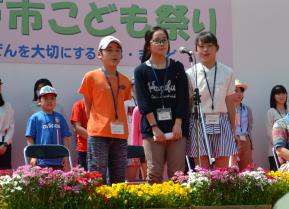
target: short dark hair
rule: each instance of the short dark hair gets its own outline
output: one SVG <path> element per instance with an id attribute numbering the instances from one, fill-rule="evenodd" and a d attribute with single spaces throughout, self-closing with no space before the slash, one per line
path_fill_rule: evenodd
<path id="1" fill-rule="evenodd" d="M 235 88 L 239 88 L 241 92 L 244 92 L 245 90 L 245 88 L 241 87 L 237 87 Z"/>
<path id="2" fill-rule="evenodd" d="M 34 87 L 34 94 L 33 101 L 37 101 L 38 100 L 37 89 L 40 84 L 42 84 L 44 86 L 48 85 L 52 87 L 53 87 L 51 82 L 47 79 L 46 78 L 43 78 L 39 79 L 35 82 Z"/>
<path id="3" fill-rule="evenodd" d="M 197 51 L 197 47 L 199 43 L 199 42 L 206 43 L 210 43 L 214 44 L 217 48 L 218 50 L 219 48 L 218 41 L 216 37 L 213 33 L 205 31 L 200 33 L 199 33 L 195 39 L 195 48 Z"/>
<path id="4" fill-rule="evenodd" d="M 278 94 L 282 93 L 287 95 L 287 91 L 285 87 L 282 85 L 276 85 L 272 88 L 270 96 L 270 106 L 271 108 L 275 108 L 276 110 L 276 104 L 275 95 Z M 284 106 L 287 111 L 287 100 L 284 105 Z"/>

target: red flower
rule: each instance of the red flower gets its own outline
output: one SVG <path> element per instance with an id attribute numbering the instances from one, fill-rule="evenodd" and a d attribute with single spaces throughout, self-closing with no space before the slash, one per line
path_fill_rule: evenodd
<path id="1" fill-rule="evenodd" d="M 102 178 L 102 174 L 100 172 L 96 171 L 91 171 L 93 172 L 87 172 L 85 175 L 86 178 L 93 178 L 91 179 L 96 178 Z"/>
<path id="2" fill-rule="evenodd" d="M 13 172 L 13 170 L 11 169 L 3 169 L 5 170 L 0 170 L 0 176 L 2 176 L 7 175 L 12 176 Z"/>

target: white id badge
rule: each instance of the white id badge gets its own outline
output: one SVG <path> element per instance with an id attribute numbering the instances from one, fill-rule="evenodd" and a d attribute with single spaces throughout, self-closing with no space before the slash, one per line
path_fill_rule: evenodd
<path id="1" fill-rule="evenodd" d="M 158 109 L 157 110 L 157 117 L 158 121 L 172 120 L 170 119 L 172 119 L 172 115 L 171 108 L 160 108 Z"/>
<path id="2" fill-rule="evenodd" d="M 124 124 L 120 122 L 112 122 L 110 123 L 111 127 L 111 133 L 114 134 L 124 134 Z"/>
<path id="3" fill-rule="evenodd" d="M 219 124 L 219 120 L 220 118 L 219 114 L 207 114 L 205 115 L 206 117 L 206 124 L 210 125 L 209 124 L 217 125 Z"/>
<path id="4" fill-rule="evenodd" d="M 241 135 L 240 137 L 240 141 L 246 141 L 247 139 L 246 135 Z"/>

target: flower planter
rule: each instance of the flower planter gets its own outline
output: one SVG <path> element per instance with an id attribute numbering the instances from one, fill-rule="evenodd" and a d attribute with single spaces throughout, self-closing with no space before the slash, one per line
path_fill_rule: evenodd
<path id="1" fill-rule="evenodd" d="M 199 206 L 183 208 L 157 208 L 160 209 L 272 209 L 272 206 L 270 205 L 228 205 L 224 206 Z M 154 208 L 149 208 L 152 209 Z"/>
<path id="2" fill-rule="evenodd" d="M 189 209 L 270 209 L 273 207 L 270 205 L 230 205 L 232 206 L 228 205 L 230 206 L 204 206 L 192 207 Z"/>
<path id="3" fill-rule="evenodd" d="M 191 173 L 186 179 L 179 175 L 176 179 L 177 184 L 172 181 L 164 182 L 161 184 L 142 184 L 130 185 L 123 183 L 108 185 L 101 185 L 102 179 L 100 174 L 96 172 L 87 172 L 79 168 L 75 168 L 70 172 L 66 173 L 59 171 L 46 168 L 23 166 L 14 171 L 13 176 L 0 176 L 0 203 L 5 203 L 5 205 L 0 204 L 2 209 L 17 209 L 21 208 L 25 209 L 36 208 L 46 209 L 48 204 L 51 208 L 72 208 L 95 209 L 115 209 L 126 208 L 169 209 L 272 209 L 272 205 L 285 194 L 289 191 L 289 173 L 271 172 L 267 173 L 263 170 L 247 171 L 239 173 L 234 170 L 225 170 L 203 171 Z M 192 206 L 194 205 L 216 205 L 214 206 Z"/>

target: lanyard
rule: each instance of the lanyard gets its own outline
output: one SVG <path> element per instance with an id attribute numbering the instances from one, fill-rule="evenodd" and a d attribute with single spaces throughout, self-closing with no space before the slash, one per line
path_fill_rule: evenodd
<path id="1" fill-rule="evenodd" d="M 241 133 L 242 134 L 243 133 L 242 124 L 243 112 L 242 114 L 243 110 L 246 111 L 246 107 L 241 103 L 240 102 L 239 114 L 239 118 L 240 116 L 239 121 L 239 125 Z M 249 120 L 247 124 L 247 129 L 246 129 L 248 133 L 249 127 Z M 247 110 L 247 115 L 248 115 L 248 108 Z M 247 117 L 249 116 L 247 116 L 245 116 Z"/>
<path id="2" fill-rule="evenodd" d="M 212 103 L 211 108 L 213 112 L 214 108 L 214 103 L 215 87 L 216 82 L 217 68 L 217 62 L 215 65 L 214 83 L 213 84 L 213 93 L 212 95 L 211 90 L 208 82 L 207 75 L 205 71 L 204 67 L 202 64 L 204 74 L 205 76 L 207 86 L 211 99 Z"/>
<path id="3" fill-rule="evenodd" d="M 277 111 L 281 118 L 283 118 L 283 116 L 280 111 L 276 108 Z M 287 114 L 287 110 L 285 110 L 285 114 Z"/>
<path id="4" fill-rule="evenodd" d="M 288 112 L 284 118 L 287 123 L 289 123 L 289 114 Z"/>
<path id="5" fill-rule="evenodd" d="M 109 85 L 111 92 L 111 93 L 113 100 L 114 107 L 115 113 L 115 119 L 118 120 L 118 111 L 117 113 L 118 102 L 119 86 L 120 86 L 119 81 L 119 75 L 117 71 L 116 70 L 117 82 L 117 88 L 116 97 L 114 94 L 112 85 L 110 80 L 108 76 L 106 71 L 102 68 L 101 69 Z"/>
<path id="6" fill-rule="evenodd" d="M 239 126 L 242 134 L 243 131 L 242 130 L 242 111 L 243 107 L 241 102 L 240 106 L 240 110 L 239 115 L 240 119 L 239 117 Z"/>
<path id="7" fill-rule="evenodd" d="M 151 60 L 150 62 L 153 72 L 159 88 L 160 88 L 160 97 L 162 102 L 162 106 L 164 109 L 164 102 L 163 95 L 165 87 L 165 85 L 167 78 L 167 71 L 168 65 L 168 61 L 166 58 L 166 63 L 165 74 L 164 78 L 163 85 L 160 85 L 160 83 L 156 73 L 156 69 L 154 68 L 152 62 L 151 64 Z"/>

